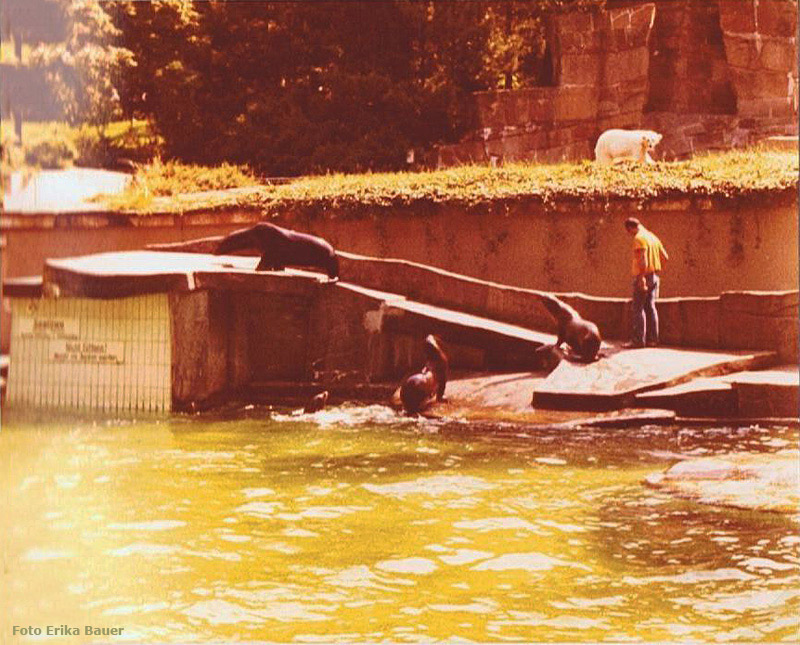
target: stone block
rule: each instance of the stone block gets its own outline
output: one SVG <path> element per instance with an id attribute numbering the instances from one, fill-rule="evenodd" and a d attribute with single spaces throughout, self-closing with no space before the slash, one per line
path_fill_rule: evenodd
<path id="1" fill-rule="evenodd" d="M 536 297 L 529 292 L 503 285 L 493 285 L 487 290 L 486 315 L 508 323 L 521 325 L 530 329 L 551 333 L 555 333 L 556 327 L 552 317 Z"/>
<path id="2" fill-rule="evenodd" d="M 776 316 L 780 317 L 789 316 L 798 317 L 798 307 L 800 307 L 800 292 L 796 291 L 770 292 L 746 291 L 729 291 L 721 294 L 720 298 L 724 314 L 751 314 L 761 316 Z"/>
<path id="3" fill-rule="evenodd" d="M 228 386 L 228 368 L 227 359 L 230 303 L 226 294 L 203 291 L 186 293 L 174 293 L 169 295 L 172 336 L 172 396 L 175 409 L 185 409 L 196 404 L 200 404 L 222 394 Z"/>
<path id="4" fill-rule="evenodd" d="M 795 40 L 785 39 L 771 39 L 763 41 L 760 59 L 761 66 L 767 70 L 787 72 L 795 72 L 797 65 L 797 46 Z"/>
<path id="5" fill-rule="evenodd" d="M 789 80 L 785 72 L 779 72 L 763 70 L 745 70 L 734 68 L 732 71 L 738 99 L 778 98 L 787 99 L 790 95 Z"/>
<path id="6" fill-rule="evenodd" d="M 565 85 L 575 84 L 578 85 L 591 85 L 597 83 L 601 67 L 601 56 L 597 53 L 594 54 L 577 53 L 573 54 L 566 54 L 561 57 L 560 64 L 560 84 Z"/>
<path id="7" fill-rule="evenodd" d="M 556 94 L 559 88 L 546 88 L 548 91 L 546 96 L 536 96 L 528 95 L 521 103 L 519 117 L 519 123 L 523 124 L 547 122 L 552 120 L 554 116 L 554 103 L 553 98 Z"/>
<path id="8" fill-rule="evenodd" d="M 720 303 L 718 298 L 710 297 L 708 298 L 674 298 L 659 300 L 657 306 L 659 315 L 661 342 L 666 345 L 674 345 L 694 347 L 715 348 L 720 346 L 719 330 L 720 326 Z"/>
<path id="9" fill-rule="evenodd" d="M 597 132 L 600 133 L 608 129 L 618 128 L 625 129 L 639 129 L 641 124 L 642 116 L 641 112 L 633 112 L 627 113 L 619 112 L 619 105 L 608 102 L 601 102 L 598 111 L 599 115 Z"/>
<path id="10" fill-rule="evenodd" d="M 591 86 L 562 86 L 555 99 L 554 121 L 570 121 L 587 120 L 596 118 L 597 112 L 598 94 L 596 88 Z"/>
<path id="11" fill-rule="evenodd" d="M 738 112 L 742 118 L 770 118 L 775 117 L 796 118 L 797 115 L 792 104 L 788 99 L 778 98 L 740 99 L 737 99 Z"/>
<path id="12" fill-rule="evenodd" d="M 768 349 L 777 351 L 782 359 L 796 362 L 798 353 L 798 292 L 787 292 L 776 294 L 749 292 L 726 292 L 720 295 L 720 345 L 727 348 L 742 349 Z"/>
<path id="13" fill-rule="evenodd" d="M 613 53 L 609 53 L 605 60 L 603 82 L 608 85 L 633 81 L 647 79 L 649 64 L 649 50 L 645 47 L 639 47 L 634 49 Z"/>
<path id="14" fill-rule="evenodd" d="M 749 35 L 744 36 L 738 35 L 730 35 L 726 34 L 724 39 L 726 58 L 729 65 L 734 67 L 750 69 L 755 69 L 759 68 L 760 53 L 756 45 L 756 41 Z"/>
<path id="15" fill-rule="evenodd" d="M 756 14 L 755 5 L 758 0 L 738 0 L 733 2 L 727 1 L 719 2 L 720 20 L 720 25 L 724 33 L 730 32 L 733 33 L 753 33 L 756 28 Z"/>
<path id="16" fill-rule="evenodd" d="M 756 4 L 758 21 L 758 32 L 764 35 L 791 38 L 796 37 L 798 4 L 794 0 L 759 0 Z"/>
<path id="17" fill-rule="evenodd" d="M 781 385 L 762 383 L 734 382 L 733 386 L 738 402 L 738 414 L 742 417 L 758 418 L 783 417 L 796 419 L 800 413 L 800 398 L 798 394 L 798 386 Z"/>
<path id="18" fill-rule="evenodd" d="M 606 46 L 613 51 L 617 51 L 629 48 L 642 47 L 647 45 L 655 16 L 655 6 L 652 2 L 635 7 L 613 10 L 608 11 L 608 29 Z"/>
<path id="19" fill-rule="evenodd" d="M 254 381 L 281 380 L 302 380 L 308 377 L 309 369 L 307 357 L 310 304 L 308 299 L 289 295 L 247 293 L 243 295 L 246 315 L 243 325 L 248 336 L 249 350 L 255 359 L 251 360 L 250 371 Z"/>

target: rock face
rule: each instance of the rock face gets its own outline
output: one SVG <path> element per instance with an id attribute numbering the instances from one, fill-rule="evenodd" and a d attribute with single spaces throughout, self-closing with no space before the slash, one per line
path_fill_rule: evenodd
<path id="1" fill-rule="evenodd" d="M 645 483 L 678 496 L 707 504 L 726 506 L 750 510 L 760 510 L 796 514 L 800 500 L 800 453 L 795 449 L 772 454 L 737 453 L 720 457 L 693 459 L 677 463 L 665 472 L 647 476 Z"/>
<path id="2" fill-rule="evenodd" d="M 639 124 L 647 97 L 649 56 L 648 44 L 655 16 L 655 5 L 651 2 L 607 11 L 575 12 L 554 16 L 548 27 L 548 42 L 551 47 L 556 86 L 475 93 L 478 124 L 474 135 L 459 144 L 440 147 L 439 164 L 446 165 L 470 160 L 475 161 L 534 159 L 547 162 L 591 157 L 597 135 L 605 129 L 616 127 L 636 128 Z"/>
<path id="3" fill-rule="evenodd" d="M 738 113 L 743 117 L 770 118 L 792 117 L 797 114 L 798 102 L 797 44 L 796 38 L 797 22 L 797 3 L 786 0 L 742 0 L 735 2 L 719 2 L 720 22 L 723 33 L 728 64 L 736 93 Z"/>
<path id="4" fill-rule="evenodd" d="M 547 40 L 552 62 L 553 86 L 475 93 L 475 130 L 458 144 L 440 146 L 437 164 L 444 166 L 467 162 L 499 162 L 525 159 L 546 162 L 591 158 L 597 136 L 607 128 L 651 128 L 666 135 L 658 150 L 661 159 L 682 158 L 700 150 L 732 148 L 774 135 L 797 134 L 798 92 L 797 47 L 797 3 L 793 0 L 656 0 L 611 5 L 608 9 L 553 15 L 548 25 Z"/>

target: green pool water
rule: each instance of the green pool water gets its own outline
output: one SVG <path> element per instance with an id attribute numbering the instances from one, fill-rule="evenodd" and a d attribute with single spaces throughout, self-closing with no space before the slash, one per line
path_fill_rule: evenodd
<path id="1" fill-rule="evenodd" d="M 147 642 L 268 641 L 272 642 L 611 641 L 797 642 L 800 622 L 800 540 L 797 521 L 783 515 L 711 507 L 676 499 L 641 484 L 647 474 L 665 469 L 683 455 L 712 455 L 735 451 L 775 451 L 797 445 L 797 431 L 784 428 L 648 428 L 565 431 L 407 421 L 382 408 L 334 408 L 307 417 L 253 409 L 230 415 L 142 421 L 48 420 L 6 413 L 0 434 L 2 569 L 0 588 L 0 642 Z M 12 627 L 50 626 L 123 628 L 121 636 L 14 636 Z"/>

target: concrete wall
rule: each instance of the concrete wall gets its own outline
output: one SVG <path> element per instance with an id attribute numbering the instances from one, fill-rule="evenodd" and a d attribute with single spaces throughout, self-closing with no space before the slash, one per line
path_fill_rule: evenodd
<path id="1" fill-rule="evenodd" d="M 758 200 L 722 202 L 685 198 L 657 200 L 643 206 L 633 203 L 587 204 L 560 202 L 551 211 L 521 204 L 502 209 L 467 212 L 454 208 L 440 208 L 422 216 L 400 211 L 379 214 L 373 219 L 311 219 L 289 215 L 276 221 L 288 226 L 311 231 L 330 240 L 337 249 L 375 257 L 404 259 L 503 284 L 550 291 L 575 291 L 598 296 L 630 297 L 630 240 L 622 224 L 627 216 L 636 216 L 662 239 L 671 256 L 662 278 L 662 297 L 689 296 L 713 296 L 727 290 L 783 290 L 796 288 L 798 281 L 798 232 L 795 194 L 787 194 Z"/>
<path id="2" fill-rule="evenodd" d="M 667 345 L 716 349 L 768 349 L 778 352 L 783 361 L 794 364 L 798 356 L 798 291 L 769 292 L 727 291 L 716 297 L 665 298 L 658 301 L 662 342 Z M 551 333 L 555 332 L 554 322 L 533 291 L 475 279 L 405 261 L 377 259 L 348 254 L 341 257 L 342 272 L 362 285 L 405 295 L 411 299 Z M 630 301 L 625 298 L 604 298 L 572 293 L 562 293 L 558 296 L 572 306 L 585 318 L 597 323 L 604 338 L 613 339 L 626 339 L 630 337 Z"/>
<path id="3" fill-rule="evenodd" d="M 660 198 L 648 201 L 616 200 L 604 203 L 562 201 L 545 208 L 541 204 L 521 202 L 469 210 L 453 206 L 396 209 L 356 214 L 338 213 L 336 218 L 291 211 L 273 222 L 320 235 L 340 250 L 375 257 L 404 259 L 506 285 L 557 292 L 579 292 L 593 296 L 630 298 L 629 269 L 631 242 L 623 227 L 624 218 L 634 215 L 660 236 L 671 256 L 662 277 L 662 297 L 715 296 L 730 290 L 794 290 L 798 283 L 798 236 L 797 195 L 789 192 L 726 200 L 697 197 Z M 149 217 L 141 216 L 84 216 L 68 218 L 6 217 L 3 271 L 7 278 L 39 274 L 45 260 L 111 250 L 139 249 L 153 243 L 183 241 L 227 232 L 260 220 L 259 211 L 232 211 L 210 215 Z M 8 318 L 4 312 L 3 337 L 7 340 Z"/>

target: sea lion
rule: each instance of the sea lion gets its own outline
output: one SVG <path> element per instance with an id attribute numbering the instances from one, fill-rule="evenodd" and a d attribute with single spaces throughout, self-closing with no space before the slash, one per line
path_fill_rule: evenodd
<path id="1" fill-rule="evenodd" d="M 555 345 L 544 345 L 536 349 L 533 354 L 534 365 L 535 369 L 550 373 L 557 367 L 564 358 L 564 353 L 560 346 Z"/>
<path id="2" fill-rule="evenodd" d="M 253 248 L 261 253 L 261 259 L 255 271 L 274 270 L 282 270 L 287 266 L 318 268 L 326 272 L 331 281 L 339 280 L 339 264 L 335 251 L 329 242 L 319 237 L 282 228 L 270 223 L 262 222 L 249 228 L 236 231 L 224 237 L 217 245 L 214 251 L 215 256 Z"/>
<path id="3" fill-rule="evenodd" d="M 426 362 L 420 371 L 409 376 L 403 381 L 400 387 L 400 400 L 405 411 L 410 414 L 415 414 L 424 410 L 436 401 L 444 400 L 444 393 L 448 377 L 449 361 L 441 346 L 441 342 L 435 335 L 428 335 L 424 342 L 424 350 L 426 358 Z"/>
<path id="4" fill-rule="evenodd" d="M 556 321 L 558 326 L 558 333 L 555 347 L 560 347 L 565 341 L 573 353 L 581 360 L 588 362 L 595 360 L 601 345 L 602 341 L 598 328 L 595 324 L 582 318 L 574 309 L 554 296 L 544 293 L 537 293 L 538 297 Z"/>
<path id="5" fill-rule="evenodd" d="M 313 413 L 323 409 L 327 403 L 329 392 L 324 390 L 313 397 L 305 406 L 303 412 L 306 413 Z"/>

